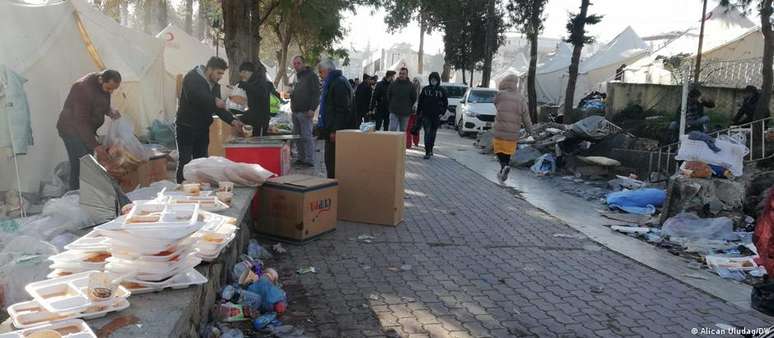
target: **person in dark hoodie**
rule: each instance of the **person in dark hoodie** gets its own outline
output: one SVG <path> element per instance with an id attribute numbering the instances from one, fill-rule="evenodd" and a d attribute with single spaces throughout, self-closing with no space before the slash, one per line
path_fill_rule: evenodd
<path id="1" fill-rule="evenodd" d="M 367 74 L 363 74 L 362 82 L 358 85 L 355 91 L 355 104 L 354 104 L 358 120 L 358 121 L 362 122 L 367 120 L 367 116 L 369 112 L 373 90 L 372 89 L 372 78 Z"/>
<path id="2" fill-rule="evenodd" d="M 246 91 L 248 108 L 243 116 L 242 121 L 247 124 L 253 126 L 255 136 L 262 136 L 267 134 L 269 123 L 271 117 L 270 108 L 270 96 L 274 95 L 275 97 L 280 98 L 273 85 L 266 77 L 266 71 L 262 64 L 258 63 L 257 65 L 249 62 L 244 62 L 240 67 L 240 76 L 244 75 L 247 78 L 241 78 L 238 86 Z"/>
<path id="3" fill-rule="evenodd" d="M 206 65 L 198 65 L 186 74 L 183 79 L 176 120 L 176 136 L 179 155 L 176 178 L 178 183 L 182 183 L 184 166 L 193 159 L 204 157 L 208 157 L 209 133 L 209 128 L 213 120 L 212 114 L 216 114 L 225 122 L 240 130 L 245 125 L 233 116 L 231 112 L 227 111 L 225 103 L 220 97 L 220 86 L 218 82 L 223 76 L 228 67 L 226 61 L 218 57 L 211 57 Z"/>
<path id="4" fill-rule="evenodd" d="M 448 96 L 446 90 L 440 86 L 440 75 L 436 72 L 432 72 L 429 76 L 429 84 L 422 89 L 418 99 L 417 112 L 418 120 L 420 120 L 424 129 L 425 155 L 424 159 L 430 159 L 433 155 L 433 150 L 437 131 L 441 123 L 440 118 L 446 111 L 448 107 Z"/>
<path id="5" fill-rule="evenodd" d="M 389 131 L 398 131 L 405 132 L 406 130 L 410 115 L 412 111 L 412 107 L 417 98 L 417 90 L 408 77 L 408 71 L 405 67 L 400 69 L 398 79 L 391 83 L 387 91 L 387 99 L 389 103 L 390 119 Z"/>
<path id="6" fill-rule="evenodd" d="M 386 72 L 386 73 L 382 80 L 378 82 L 374 90 L 372 102 L 371 106 L 371 110 L 375 112 L 376 130 L 382 130 L 387 131 L 389 128 L 389 103 L 386 96 L 389 87 L 395 75 L 395 72 L 390 70 Z"/>
<path id="7" fill-rule="evenodd" d="M 745 93 L 749 95 L 747 96 L 744 100 L 740 108 L 737 113 L 734 117 L 732 121 L 732 125 L 740 125 L 748 123 L 753 122 L 755 118 L 754 119 L 755 112 L 760 95 L 759 90 L 754 86 L 750 85 L 745 88 Z"/>
<path id="8" fill-rule="evenodd" d="M 320 132 L 320 137 L 325 140 L 325 161 L 328 178 L 335 178 L 335 153 L 336 131 L 346 129 L 352 129 L 357 128 L 356 118 L 351 108 L 352 96 L 352 89 L 347 79 L 343 76 L 341 71 L 336 69 L 335 63 L 331 60 L 327 59 L 320 62 L 318 66 L 319 75 L 322 80 L 322 89 L 320 99 L 320 107 L 318 121 L 318 128 Z"/>

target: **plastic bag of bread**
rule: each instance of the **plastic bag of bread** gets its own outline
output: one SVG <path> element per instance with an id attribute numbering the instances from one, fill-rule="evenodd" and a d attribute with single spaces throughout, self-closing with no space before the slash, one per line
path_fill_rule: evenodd
<path id="1" fill-rule="evenodd" d="M 712 176 L 712 169 L 705 163 L 697 161 L 685 161 L 681 166 L 681 170 L 684 175 L 688 177 L 699 178 L 706 178 Z"/>
<path id="2" fill-rule="evenodd" d="M 142 162 L 149 160 L 149 152 L 137 138 L 134 134 L 132 124 L 125 116 L 116 120 L 109 120 L 110 125 L 104 139 L 104 145 L 108 148 L 108 152 L 112 159 L 122 166 L 126 164 L 131 165 L 136 165 Z"/>
<path id="3" fill-rule="evenodd" d="M 221 181 L 230 181 L 242 186 L 261 186 L 266 180 L 275 174 L 256 164 L 251 164 L 231 161 L 222 157 L 214 156 L 210 157 L 195 159 L 185 165 L 183 171 L 185 180 L 193 182 L 205 182 L 215 184 Z"/>

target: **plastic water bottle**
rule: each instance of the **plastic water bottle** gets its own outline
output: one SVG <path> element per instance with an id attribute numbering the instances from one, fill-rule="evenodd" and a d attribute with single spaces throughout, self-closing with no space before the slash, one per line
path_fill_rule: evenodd
<path id="1" fill-rule="evenodd" d="M 253 321 L 253 325 L 256 330 L 261 330 L 265 328 L 275 320 L 276 320 L 276 313 L 272 312 L 273 313 L 268 313 L 261 316 L 257 318 Z"/>
<path id="2" fill-rule="evenodd" d="M 239 289 L 240 298 L 240 302 L 243 306 L 252 309 L 250 310 L 260 311 L 261 306 L 262 302 L 262 297 L 258 294 L 247 290 Z"/>
<path id="3" fill-rule="evenodd" d="M 229 301 L 233 298 L 235 293 L 236 293 L 236 289 L 232 286 L 230 285 L 226 285 L 221 292 L 221 298 L 224 300 Z"/>

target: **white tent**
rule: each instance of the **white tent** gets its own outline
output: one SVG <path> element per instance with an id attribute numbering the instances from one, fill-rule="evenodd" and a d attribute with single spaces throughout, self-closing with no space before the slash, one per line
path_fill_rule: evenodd
<path id="1" fill-rule="evenodd" d="M 601 48 L 589 58 L 580 63 L 579 70 L 574 97 L 574 105 L 576 105 L 585 94 L 593 90 L 604 92 L 606 91 L 606 83 L 614 79 L 616 71 L 622 64 L 630 64 L 647 55 L 648 51 L 648 46 L 636 33 L 631 27 L 627 27 L 612 40 Z M 567 76 L 565 73 L 564 85 L 567 81 Z"/>
<path id="2" fill-rule="evenodd" d="M 170 24 L 155 36 L 165 41 L 164 42 L 165 47 L 164 52 L 165 69 L 175 78 L 178 76 L 183 76 L 193 68 L 198 65 L 205 64 L 211 57 L 216 55 L 216 52 L 214 48 L 201 42 L 173 24 Z M 225 50 L 220 46 L 217 55 L 223 59 L 228 60 Z M 227 73 L 221 81 L 221 85 L 225 85 L 229 84 L 229 72 L 225 72 Z M 228 66 L 233 67 L 233 65 Z"/>
<path id="3" fill-rule="evenodd" d="M 688 30 L 680 36 L 649 56 L 642 59 L 627 67 L 624 77 L 624 82 L 641 83 L 673 84 L 672 74 L 665 69 L 661 60 L 656 60 L 659 56 L 670 57 L 682 54 L 693 56 L 697 53 L 700 30 L 698 26 Z M 703 51 L 710 51 L 736 40 L 754 28 L 755 24 L 735 9 L 718 6 L 706 15 L 703 46 Z"/>
<path id="4" fill-rule="evenodd" d="M 29 149 L 27 155 L 18 156 L 22 191 L 37 192 L 41 180 L 49 179 L 56 164 L 67 159 L 63 144 L 57 133 L 56 124 L 64 101 L 73 82 L 89 72 L 97 71 L 104 67 L 112 68 L 121 72 L 123 79 L 122 87 L 113 94 L 113 106 L 135 122 L 135 133 L 141 134 L 147 131 L 143 128 L 156 118 L 166 119 L 174 113 L 174 83 L 164 69 L 163 58 L 163 42 L 157 39 L 121 26 L 116 22 L 98 12 L 83 0 L 71 0 L 42 5 L 33 5 L 12 1 L 0 1 L 0 63 L 9 67 L 28 80 L 25 87 L 30 106 L 34 144 Z M 0 190 L 16 188 L 16 175 L 12 165 L 13 161 L 3 161 L 0 165 Z"/>
<path id="5" fill-rule="evenodd" d="M 546 103 L 559 104 L 564 91 L 563 82 L 563 76 L 567 71 L 571 61 L 572 51 L 567 43 L 559 43 L 555 52 L 544 62 L 538 65 L 536 73 L 536 84 L 537 98 L 538 102 Z"/>

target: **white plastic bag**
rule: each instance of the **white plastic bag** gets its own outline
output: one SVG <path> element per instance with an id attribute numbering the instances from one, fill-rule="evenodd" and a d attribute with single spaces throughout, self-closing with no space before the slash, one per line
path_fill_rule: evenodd
<path id="1" fill-rule="evenodd" d="M 556 169 L 556 158 L 552 153 L 544 154 L 537 159 L 530 170 L 539 176 L 549 175 L 554 173 Z"/>
<path id="2" fill-rule="evenodd" d="M 132 124 L 124 117 L 114 120 L 110 120 L 110 123 L 107 134 L 105 136 L 103 144 L 111 149 L 120 149 L 127 154 L 131 155 L 136 161 L 145 161 L 149 160 L 149 153 L 143 145 L 134 134 Z"/>
<path id="3" fill-rule="evenodd" d="M 244 98 L 245 103 L 247 99 L 245 90 L 237 86 L 234 86 L 231 91 L 226 101 L 226 108 L 229 110 L 236 110 L 241 112 L 245 112 L 247 107 L 246 104 L 241 104 L 236 102 L 231 99 L 233 97 L 237 97 Z"/>
<path id="4" fill-rule="evenodd" d="M 704 141 L 690 140 L 688 135 L 684 135 L 680 137 L 680 145 L 677 156 L 674 159 L 681 161 L 698 161 L 723 167 L 729 169 L 734 176 L 738 177 L 743 175 L 743 165 L 744 157 L 749 154 L 749 150 L 745 145 L 738 143 L 739 138 L 720 137 L 716 139 L 715 145 L 722 150 L 716 153 L 709 149 Z"/>
<path id="5" fill-rule="evenodd" d="M 216 156 L 211 157 L 195 159 L 184 166 L 183 173 L 186 180 L 194 182 L 207 182 L 215 184 L 221 181 L 231 181 L 238 185 L 249 186 L 261 186 L 266 180 L 275 174 L 256 164 L 240 163 L 231 161 L 225 158 Z"/>

